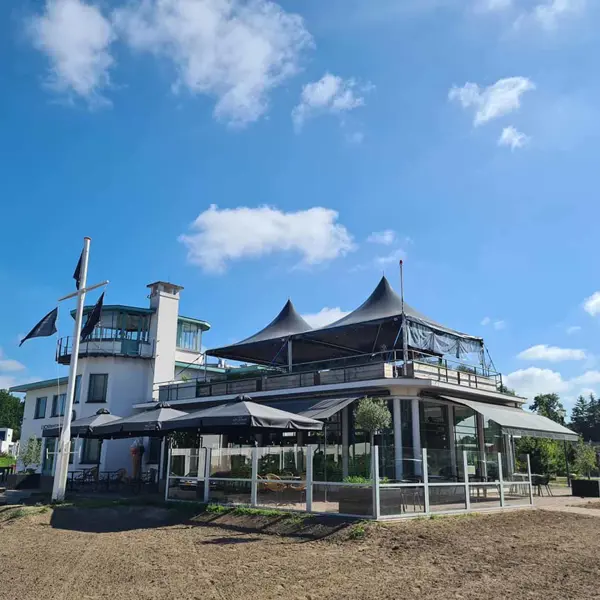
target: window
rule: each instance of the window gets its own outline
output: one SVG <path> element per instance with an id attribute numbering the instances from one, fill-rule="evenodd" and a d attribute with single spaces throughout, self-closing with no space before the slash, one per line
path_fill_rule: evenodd
<path id="1" fill-rule="evenodd" d="M 152 437 L 149 443 L 149 449 L 147 461 L 148 464 L 158 464 L 160 460 L 162 438 Z"/>
<path id="2" fill-rule="evenodd" d="M 34 415 L 34 419 L 40 419 L 45 418 L 46 412 L 47 397 L 37 397 L 36 400 L 35 410 Z"/>
<path id="3" fill-rule="evenodd" d="M 177 334 L 177 347 L 181 349 L 194 351 L 196 352 L 200 352 L 201 346 L 201 329 L 199 325 L 182 321 L 178 321 Z"/>
<path id="4" fill-rule="evenodd" d="M 87 438 L 83 440 L 83 445 L 81 463 L 84 464 L 98 464 L 100 460 L 100 454 L 101 444 L 100 440 L 96 439 Z"/>
<path id="5" fill-rule="evenodd" d="M 75 381 L 74 400 L 74 404 L 80 402 L 81 384 L 81 380 L 82 376 L 81 375 L 77 375 Z"/>
<path id="6" fill-rule="evenodd" d="M 89 403 L 102 403 L 106 402 L 107 396 L 107 390 L 108 374 L 91 374 L 89 380 L 88 396 L 87 401 Z"/>
<path id="7" fill-rule="evenodd" d="M 54 395 L 52 404 L 51 417 L 64 416 L 65 410 L 66 396 L 66 392 L 58 395 Z"/>

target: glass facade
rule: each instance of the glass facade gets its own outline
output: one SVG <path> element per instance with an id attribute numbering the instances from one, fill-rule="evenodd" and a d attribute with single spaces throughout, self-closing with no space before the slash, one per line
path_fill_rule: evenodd
<path id="1" fill-rule="evenodd" d="M 100 322 L 94 330 L 88 339 L 97 341 L 108 340 L 118 340 L 118 339 L 142 342 L 148 342 L 149 338 L 150 322 L 151 314 L 139 314 L 133 310 L 129 311 L 123 310 L 103 310 Z"/>
<path id="2" fill-rule="evenodd" d="M 201 348 L 202 330 L 200 325 L 179 320 L 177 328 L 177 339 L 176 344 L 177 348 L 197 352 L 201 352 Z"/>

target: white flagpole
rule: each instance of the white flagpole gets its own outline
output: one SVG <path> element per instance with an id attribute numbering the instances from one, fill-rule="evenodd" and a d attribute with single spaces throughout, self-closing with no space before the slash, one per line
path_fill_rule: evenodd
<path id="1" fill-rule="evenodd" d="M 77 294 L 78 298 L 73 335 L 73 341 L 70 362 L 64 420 L 59 442 L 59 446 L 52 493 L 52 501 L 59 502 L 64 500 L 66 488 L 71 440 L 71 424 L 80 340 L 86 289 L 89 252 L 91 239 L 85 236 L 82 258 L 80 287 Z"/>

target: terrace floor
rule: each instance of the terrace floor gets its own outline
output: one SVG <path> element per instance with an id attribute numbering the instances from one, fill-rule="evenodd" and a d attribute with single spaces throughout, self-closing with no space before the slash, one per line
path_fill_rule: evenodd
<path id="1" fill-rule="evenodd" d="M 227 513 L 205 514 L 196 518 L 165 508 L 118 506 L 110 508 L 61 508 L 25 515 L 0 506 L 0 579 L 3 599 L 36 600 L 41 597 L 66 600 L 95 599 L 222 599 L 252 598 L 256 600 L 283 598 L 307 600 L 433 598 L 589 599 L 600 598 L 597 584 L 600 574 L 597 558 L 600 535 L 600 519 L 585 515 L 539 510 L 361 525 L 336 519 L 299 521 L 276 516 L 260 517 Z M 582 500 L 562 498 L 563 503 Z"/>

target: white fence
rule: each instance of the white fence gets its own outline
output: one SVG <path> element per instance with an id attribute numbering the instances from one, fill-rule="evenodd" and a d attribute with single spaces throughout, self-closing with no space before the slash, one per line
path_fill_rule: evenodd
<path id="1" fill-rule="evenodd" d="M 477 470 L 484 475 L 474 474 L 473 459 L 464 451 L 462 459 L 462 477 L 442 478 L 429 474 L 427 450 L 423 449 L 417 470 L 419 475 L 413 478 L 391 481 L 379 477 L 379 448 L 374 446 L 371 456 L 371 477 L 367 479 L 347 477 L 341 481 L 322 481 L 323 476 L 315 477 L 315 446 L 286 448 L 268 447 L 225 449 L 173 449 L 169 451 L 169 467 L 164 498 L 169 501 L 191 501 L 268 508 L 384 520 L 438 514 L 509 508 L 533 504 L 533 490 L 530 463 L 527 456 L 527 473 L 503 473 L 502 454 L 480 457 L 483 468 Z M 488 476 L 487 464 L 494 467 L 489 469 L 493 476 Z"/>

